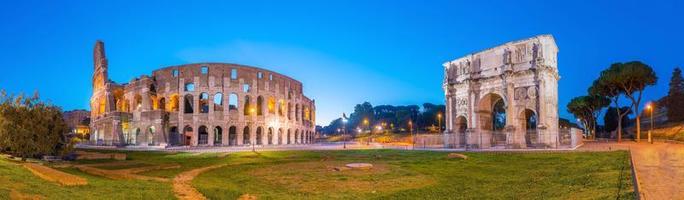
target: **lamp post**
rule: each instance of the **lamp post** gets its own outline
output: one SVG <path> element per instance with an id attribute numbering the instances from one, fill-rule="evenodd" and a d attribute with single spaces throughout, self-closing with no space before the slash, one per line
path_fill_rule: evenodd
<path id="1" fill-rule="evenodd" d="M 364 118 L 363 122 L 366 127 L 366 129 L 369 129 L 369 122 L 367 118 Z M 368 138 L 367 141 L 367 145 L 370 145 L 370 136 L 372 132 L 372 130 L 368 130 L 370 131 L 368 136 L 366 137 Z"/>
<path id="2" fill-rule="evenodd" d="M 441 121 L 442 115 L 443 114 L 439 113 L 437 114 L 438 122 L 438 127 L 439 133 L 442 133 Z"/>
<path id="3" fill-rule="evenodd" d="M 648 139 L 649 143 L 653 144 L 652 133 L 654 126 L 653 114 L 654 106 L 652 104 L 654 103 L 650 103 L 645 107 L 649 110 L 650 116 L 650 122 L 651 126 L 649 131 L 648 132 Z"/>
<path id="4" fill-rule="evenodd" d="M 416 148 L 415 147 L 415 135 L 413 133 L 413 126 L 412 119 L 409 119 L 408 123 L 409 129 L 411 136 L 412 149 Z"/>

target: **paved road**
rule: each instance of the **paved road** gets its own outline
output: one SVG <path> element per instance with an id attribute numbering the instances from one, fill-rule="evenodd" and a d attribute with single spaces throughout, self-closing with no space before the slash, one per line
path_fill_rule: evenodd
<path id="1" fill-rule="evenodd" d="M 678 144 L 658 143 L 650 144 L 646 143 L 624 142 L 620 143 L 610 142 L 605 143 L 599 142 L 591 142 L 578 149 L 580 151 L 601 151 L 624 150 L 631 150 L 632 158 L 634 162 L 637 176 L 640 184 L 641 195 L 643 199 L 653 200 L 684 199 L 684 144 Z"/>
<path id="2" fill-rule="evenodd" d="M 660 200 L 671 199 L 684 199 L 684 145 L 680 144 L 654 143 L 656 144 L 639 143 L 630 145 L 632 152 L 632 156 L 635 162 L 635 165 L 641 187 L 641 191 L 643 199 L 656 199 Z"/>

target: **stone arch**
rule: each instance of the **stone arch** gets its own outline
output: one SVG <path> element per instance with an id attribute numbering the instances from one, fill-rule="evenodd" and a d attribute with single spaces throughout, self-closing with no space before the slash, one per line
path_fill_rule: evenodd
<path id="1" fill-rule="evenodd" d="M 169 101 L 167 105 L 167 111 L 172 112 L 177 112 L 179 109 L 179 99 L 178 94 L 174 94 L 169 97 Z"/>
<path id="2" fill-rule="evenodd" d="M 263 128 L 261 127 L 257 127 L 256 134 L 256 145 L 262 145 L 263 143 Z"/>
<path id="3" fill-rule="evenodd" d="M 219 92 L 215 94 L 213 99 L 214 107 L 213 111 L 223 111 L 223 94 Z"/>
<path id="4" fill-rule="evenodd" d="M 131 139 L 131 144 L 136 144 L 137 146 L 138 142 L 138 138 L 141 134 L 141 132 L 140 128 L 136 128 L 134 133 L 133 137 L 129 138 Z"/>
<path id="5" fill-rule="evenodd" d="M 263 115 L 264 99 L 262 96 L 258 96 L 257 99 L 256 114 L 259 116 Z"/>
<path id="6" fill-rule="evenodd" d="M 294 112 L 295 117 L 295 121 L 299 121 L 299 116 L 300 118 L 299 111 L 300 113 L 300 108 L 299 104 L 296 104 L 295 107 L 295 114 Z"/>
<path id="7" fill-rule="evenodd" d="M 187 125 L 186 125 L 183 130 L 183 136 L 181 139 L 182 144 L 186 146 L 190 146 L 192 143 L 192 139 L 194 136 L 193 128 L 191 126 Z"/>
<path id="8" fill-rule="evenodd" d="M 233 146 L 237 145 L 237 128 L 235 126 L 231 126 L 229 129 L 229 146 Z"/>
<path id="9" fill-rule="evenodd" d="M 198 129 L 198 138 L 197 136 L 198 141 L 198 145 L 207 145 L 208 143 L 208 136 L 207 127 L 203 125 L 201 125 Z"/>
<path id="10" fill-rule="evenodd" d="M 209 97 L 208 93 L 204 92 L 201 92 L 199 98 L 199 103 L 200 113 L 208 113 L 209 111 Z"/>
<path id="11" fill-rule="evenodd" d="M 245 126 L 243 130 L 243 144 L 251 144 L 250 131 L 250 130 L 249 126 Z"/>
<path id="12" fill-rule="evenodd" d="M 291 144 L 291 130 L 289 129 L 287 129 L 287 137 L 286 141 L 287 143 L 285 144 Z"/>
<path id="13" fill-rule="evenodd" d="M 285 143 L 284 142 L 283 140 L 284 140 L 283 130 L 284 129 L 280 128 L 278 130 L 278 143 L 276 143 L 280 145 Z"/>
<path id="14" fill-rule="evenodd" d="M 214 137 L 213 145 L 222 145 L 223 131 L 221 126 L 217 126 L 215 127 L 214 128 L 214 133 L 213 131 Z"/>
<path id="15" fill-rule="evenodd" d="M 251 99 L 249 95 L 245 95 L 244 102 L 243 112 L 245 116 L 249 115 L 253 112 L 252 110 L 253 108 L 251 106 Z"/>
<path id="16" fill-rule="evenodd" d="M 299 142 L 299 130 L 295 130 L 294 139 L 294 144 L 298 144 Z"/>
<path id="17" fill-rule="evenodd" d="M 158 109 L 162 110 L 166 110 L 166 98 L 162 97 L 163 98 L 159 98 Z"/>
<path id="18" fill-rule="evenodd" d="M 135 110 L 139 110 L 138 111 L 142 108 L 142 96 L 139 94 L 135 94 L 134 96 Z"/>
<path id="19" fill-rule="evenodd" d="M 195 113 L 194 112 L 194 97 L 190 94 L 186 94 L 184 97 L 184 113 L 189 114 Z"/>
<path id="20" fill-rule="evenodd" d="M 272 145 L 273 143 L 273 136 L 274 138 L 273 128 L 271 127 L 268 128 L 267 139 L 268 139 L 267 143 L 268 145 Z"/>
<path id="21" fill-rule="evenodd" d="M 179 143 L 180 136 L 179 134 L 178 127 L 174 126 L 171 126 L 169 129 L 169 144 L 173 146 L 178 145 Z"/>
<path id="22" fill-rule="evenodd" d="M 489 131 L 500 130 L 505 126 L 506 118 L 505 120 L 505 115 L 507 111 L 505 98 L 497 93 L 489 93 L 480 98 L 477 109 L 479 114 L 478 118 L 480 129 Z M 502 113 L 503 110 L 503 115 L 501 115 Z M 500 118 L 503 117 L 503 119 Z"/>
<path id="23" fill-rule="evenodd" d="M 534 110 L 528 109 L 527 108 L 522 110 L 518 116 L 518 121 L 520 124 L 519 129 L 524 135 L 525 140 L 525 144 L 529 147 L 534 147 L 539 141 L 539 137 L 537 129 L 538 121 L 538 116 Z"/>
<path id="24" fill-rule="evenodd" d="M 238 106 L 239 102 L 238 95 L 235 93 L 230 93 L 228 97 L 229 109 L 230 110 L 238 110 Z"/>
<path id="25" fill-rule="evenodd" d="M 467 119 L 465 116 L 461 115 L 460 114 L 457 118 L 456 116 L 454 132 L 459 133 L 465 133 L 466 129 L 468 128 L 468 124 Z"/>
<path id="26" fill-rule="evenodd" d="M 148 145 L 155 145 L 155 142 L 154 138 L 156 133 L 156 129 L 155 126 L 149 126 L 147 129 L 146 140 Z"/>

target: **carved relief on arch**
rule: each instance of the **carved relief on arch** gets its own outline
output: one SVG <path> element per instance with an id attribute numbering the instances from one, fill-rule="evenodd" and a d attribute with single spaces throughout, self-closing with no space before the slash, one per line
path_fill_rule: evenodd
<path id="1" fill-rule="evenodd" d="M 537 96 L 538 95 L 536 86 L 529 86 L 525 87 L 519 87 L 515 88 L 514 93 L 514 99 L 517 100 L 535 99 Z"/>

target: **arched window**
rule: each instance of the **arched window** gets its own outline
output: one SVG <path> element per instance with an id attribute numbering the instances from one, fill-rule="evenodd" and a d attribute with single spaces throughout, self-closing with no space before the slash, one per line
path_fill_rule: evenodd
<path id="1" fill-rule="evenodd" d="M 198 129 L 198 144 L 203 145 L 209 144 L 208 143 L 208 136 L 207 127 L 205 126 L 200 126 Z"/>
<path id="2" fill-rule="evenodd" d="M 178 69 L 174 69 L 172 72 L 173 77 L 178 77 L 179 73 Z"/>
<path id="3" fill-rule="evenodd" d="M 244 115 L 246 115 L 246 116 L 251 114 L 252 112 L 253 114 L 253 107 L 252 109 L 251 104 L 250 100 L 251 102 L 250 96 L 247 95 L 246 94 L 244 102 L 245 101 L 244 105 L 245 105 L 243 109 Z"/>
<path id="4" fill-rule="evenodd" d="M 150 126 L 148 129 L 147 141 L 149 145 L 154 145 L 154 135 L 156 130 L 154 126 Z"/>
<path id="5" fill-rule="evenodd" d="M 243 92 L 248 93 L 246 92 L 250 92 L 250 85 L 248 84 L 243 84 Z"/>
<path id="6" fill-rule="evenodd" d="M 106 110 L 106 106 L 105 99 L 103 98 L 99 100 L 98 106 L 98 110 L 99 114 L 104 114 Z"/>
<path id="7" fill-rule="evenodd" d="M 234 93 L 230 93 L 232 94 L 229 94 L 229 110 L 237 110 L 238 108 L 238 95 Z"/>
<path id="8" fill-rule="evenodd" d="M 263 77 L 263 73 L 261 72 L 257 72 L 257 77 L 258 79 L 262 79 Z"/>
<path id="9" fill-rule="evenodd" d="M 150 105 L 149 109 L 151 110 L 155 110 L 159 109 L 158 99 L 156 95 L 151 94 L 150 96 L 149 94 L 149 107 Z"/>
<path id="10" fill-rule="evenodd" d="M 284 100 L 280 98 L 278 106 L 278 111 L 280 116 L 284 116 L 285 111 L 286 112 L 285 108 L 286 110 L 286 105 Z"/>
<path id="11" fill-rule="evenodd" d="M 159 101 L 158 105 L 158 109 L 165 110 L 166 110 L 166 99 L 164 98 L 160 98 Z"/>
<path id="12" fill-rule="evenodd" d="M 193 133 L 193 128 L 189 126 L 186 126 L 183 130 L 183 134 L 181 138 L 181 144 L 184 145 L 188 146 L 191 145 L 192 138 L 194 134 Z"/>
<path id="13" fill-rule="evenodd" d="M 256 131 L 256 145 L 261 145 L 263 140 L 263 138 L 262 127 L 258 127 Z"/>
<path id="14" fill-rule="evenodd" d="M 220 126 L 216 126 L 214 129 L 214 145 L 215 145 L 219 144 L 218 145 L 222 144 L 222 128 Z"/>
<path id="15" fill-rule="evenodd" d="M 263 108 L 264 100 L 262 96 L 258 96 L 257 101 L 256 113 L 260 116 L 263 115 Z"/>
<path id="16" fill-rule="evenodd" d="M 308 121 L 309 119 L 310 121 L 310 111 L 308 106 L 306 107 L 304 107 L 304 119 Z"/>
<path id="17" fill-rule="evenodd" d="M 200 112 L 203 113 L 208 113 L 209 109 L 209 95 L 206 93 L 202 93 L 201 92 L 199 101 L 200 107 Z"/>
<path id="18" fill-rule="evenodd" d="M 243 130 L 243 145 L 251 144 L 250 139 L 250 131 L 249 126 L 245 126 Z"/>
<path id="19" fill-rule="evenodd" d="M 179 137 L 178 128 L 175 126 L 173 126 L 169 128 L 169 141 L 170 145 L 178 145 L 179 143 Z"/>
<path id="20" fill-rule="evenodd" d="M 287 140 L 286 138 L 287 144 L 291 144 L 291 131 L 289 128 L 287 131 Z"/>
<path id="21" fill-rule="evenodd" d="M 267 108 L 269 113 L 271 114 L 275 114 L 276 106 L 276 102 L 274 97 L 269 97 L 268 99 Z"/>
<path id="22" fill-rule="evenodd" d="M 214 96 L 214 111 L 223 111 L 223 97 L 222 93 L 216 93 Z"/>
<path id="23" fill-rule="evenodd" d="M 237 131 L 235 126 L 231 126 L 229 129 L 229 143 L 227 143 L 231 146 L 233 146 L 237 145 Z"/>
<path id="24" fill-rule="evenodd" d="M 295 109 L 295 114 L 294 112 L 295 118 L 296 119 L 294 120 L 299 121 L 299 116 L 300 118 L 299 114 L 300 110 L 299 108 L 299 104 L 296 104 Z"/>
<path id="25" fill-rule="evenodd" d="M 287 116 L 288 120 L 291 120 L 292 118 L 292 104 L 290 103 L 288 103 L 287 112 Z"/>
<path id="26" fill-rule="evenodd" d="M 195 90 L 195 87 L 193 83 L 186 83 L 185 86 L 185 90 L 186 92 L 190 92 Z"/>
<path id="27" fill-rule="evenodd" d="M 188 94 L 184 96 L 184 113 L 194 113 L 194 100 L 192 95 Z"/>
<path id="28" fill-rule="evenodd" d="M 208 72 L 208 67 L 206 66 L 201 66 L 201 74 L 207 74 Z"/>
<path id="29" fill-rule="evenodd" d="M 167 110 L 171 112 L 177 112 L 179 109 L 179 98 L 177 94 L 173 94 L 169 99 L 169 103 L 167 107 Z"/>
<path id="30" fill-rule="evenodd" d="M 267 144 L 272 145 L 273 143 L 273 128 L 269 128 L 268 131 L 268 135 L 267 140 L 268 138 Z"/>
<path id="31" fill-rule="evenodd" d="M 140 110 L 142 106 L 142 98 L 140 94 L 136 94 L 134 98 L 135 104 L 135 108 L 136 110 Z"/>

